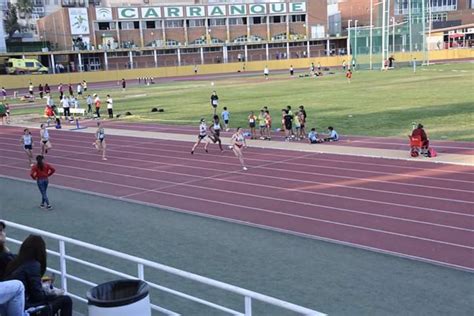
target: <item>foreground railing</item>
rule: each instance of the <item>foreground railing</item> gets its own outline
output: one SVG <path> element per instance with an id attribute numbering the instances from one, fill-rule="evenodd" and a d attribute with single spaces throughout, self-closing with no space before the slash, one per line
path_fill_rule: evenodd
<path id="1" fill-rule="evenodd" d="M 47 249 L 48 254 L 59 257 L 59 270 L 48 268 L 49 271 L 60 275 L 62 288 L 72 297 L 83 302 L 87 302 L 83 294 L 82 296 L 74 294 L 68 291 L 68 279 L 73 280 L 91 287 L 96 286 L 96 283 L 81 278 L 68 273 L 67 266 L 68 262 L 74 262 L 92 268 L 118 276 L 122 278 L 139 279 L 146 281 L 150 287 L 179 297 L 194 302 L 234 315 L 252 316 L 252 304 L 253 300 L 262 302 L 303 315 L 316 315 L 321 316 L 325 314 L 265 295 L 228 284 L 151 261 L 98 246 L 41 230 L 7 221 L 5 221 L 8 226 L 22 231 L 39 235 L 58 241 L 59 245 L 59 252 Z M 146 280 L 144 271 L 144 267 L 147 267 L 164 272 L 216 288 L 243 296 L 244 309 L 244 313 L 208 301 Z M 66 251 L 66 244 L 73 245 L 125 260 L 137 266 L 137 275 L 135 276 L 124 273 L 84 260 L 68 255 Z M 156 305 L 152 304 L 150 308 L 168 315 L 178 315 L 180 314 Z M 11 238 L 7 238 L 8 241 L 20 245 L 22 241 Z"/>

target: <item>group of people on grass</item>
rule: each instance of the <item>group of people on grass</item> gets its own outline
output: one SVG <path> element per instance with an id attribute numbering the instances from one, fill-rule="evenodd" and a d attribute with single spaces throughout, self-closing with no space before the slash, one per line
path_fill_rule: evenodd
<path id="1" fill-rule="evenodd" d="M 46 276 L 47 260 L 46 244 L 43 238 L 37 235 L 29 235 L 23 242 L 20 247 L 18 254 L 13 254 L 8 248 L 6 244 L 6 224 L 0 220 L 0 315 L 13 316 L 19 316 L 28 315 L 24 312 L 39 309 L 43 310 L 41 315 L 51 315 L 72 316 L 72 300 L 70 296 L 64 294 L 63 290 L 54 287 L 54 276 Z"/>

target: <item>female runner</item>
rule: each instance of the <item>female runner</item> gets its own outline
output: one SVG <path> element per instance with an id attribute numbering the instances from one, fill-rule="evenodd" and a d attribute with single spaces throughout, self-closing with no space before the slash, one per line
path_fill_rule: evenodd
<path id="1" fill-rule="evenodd" d="M 33 166 L 33 157 L 32 148 L 33 142 L 32 135 L 28 128 L 24 129 L 24 134 L 22 135 L 21 142 L 23 145 L 24 150 L 28 157 L 30 166 Z"/>
<path id="2" fill-rule="evenodd" d="M 247 147 L 245 139 L 241 128 L 239 127 L 238 127 L 235 134 L 233 135 L 231 139 L 232 149 L 234 153 L 239 160 L 244 171 L 248 170 L 245 165 L 243 157 L 242 149 L 243 147 Z"/>
<path id="3" fill-rule="evenodd" d="M 213 142 L 214 143 L 216 143 L 217 142 L 222 153 L 224 151 L 222 145 L 222 143 L 220 137 L 221 126 L 218 115 L 214 115 L 213 118 L 213 122 L 211 126 L 210 125 L 209 130 L 211 134 L 209 137 Z"/>
<path id="4" fill-rule="evenodd" d="M 105 132 L 103 127 L 101 127 L 101 122 L 97 122 L 97 127 L 98 127 L 95 134 L 96 138 L 94 145 L 96 149 L 100 152 L 102 152 L 102 160 L 107 160 L 106 155 L 106 151 Z"/>
<path id="5" fill-rule="evenodd" d="M 197 141 L 192 148 L 191 153 L 193 155 L 196 148 L 202 141 L 205 143 L 205 147 L 204 148 L 207 153 L 208 151 L 208 149 L 207 148 L 209 144 L 209 140 L 207 136 L 207 126 L 203 117 L 200 121 L 199 132 L 198 139 Z"/>
<path id="6" fill-rule="evenodd" d="M 40 127 L 41 128 L 40 132 L 41 146 L 42 144 L 41 151 L 41 155 L 43 156 L 48 153 L 48 150 L 52 148 L 52 145 L 50 141 L 48 129 L 47 131 L 45 124 L 41 124 Z"/>

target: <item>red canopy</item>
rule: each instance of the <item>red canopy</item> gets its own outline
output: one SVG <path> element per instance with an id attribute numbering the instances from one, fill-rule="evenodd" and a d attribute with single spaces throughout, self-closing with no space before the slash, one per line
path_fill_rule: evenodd
<path id="1" fill-rule="evenodd" d="M 454 33 L 455 34 L 451 34 L 450 33 L 449 38 L 455 38 L 464 37 L 464 34 Z"/>

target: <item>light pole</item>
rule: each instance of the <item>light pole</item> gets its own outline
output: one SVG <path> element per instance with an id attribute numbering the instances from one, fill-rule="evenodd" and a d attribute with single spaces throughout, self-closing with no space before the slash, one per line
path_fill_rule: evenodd
<path id="1" fill-rule="evenodd" d="M 395 17 L 392 17 L 391 20 L 393 25 L 392 28 L 392 54 L 396 53 L 395 52 Z"/>
<path id="2" fill-rule="evenodd" d="M 370 0 L 370 26 L 369 33 L 370 31 L 369 40 L 369 69 L 372 70 L 373 68 L 372 58 L 373 52 L 373 29 L 374 25 L 373 20 L 373 9 L 375 5 L 376 7 L 377 6 L 383 3 L 382 2 L 378 2 L 374 5 L 373 2 L 373 0 Z"/>
<path id="3" fill-rule="evenodd" d="M 349 19 L 348 21 L 348 25 L 347 30 L 348 30 L 347 43 L 347 57 L 349 60 L 350 50 L 350 33 L 351 21 L 353 20 Z"/>
<path id="4" fill-rule="evenodd" d="M 358 20 L 355 20 L 354 23 L 354 51 L 352 61 L 353 59 L 353 65 L 355 69 L 355 65 L 354 60 L 358 60 L 357 59 L 357 29 Z M 354 59 L 354 55 L 356 58 L 356 59 Z"/>
<path id="5" fill-rule="evenodd" d="M 381 69 L 384 70 L 385 56 L 385 52 L 386 30 L 385 32 L 386 24 L 386 0 L 382 0 L 382 14 L 383 12 L 382 19 L 382 62 Z"/>
<path id="6" fill-rule="evenodd" d="M 408 7 L 409 25 L 409 46 L 410 54 L 412 54 L 413 47 L 412 38 L 412 5 L 411 0 L 408 0 Z"/>

